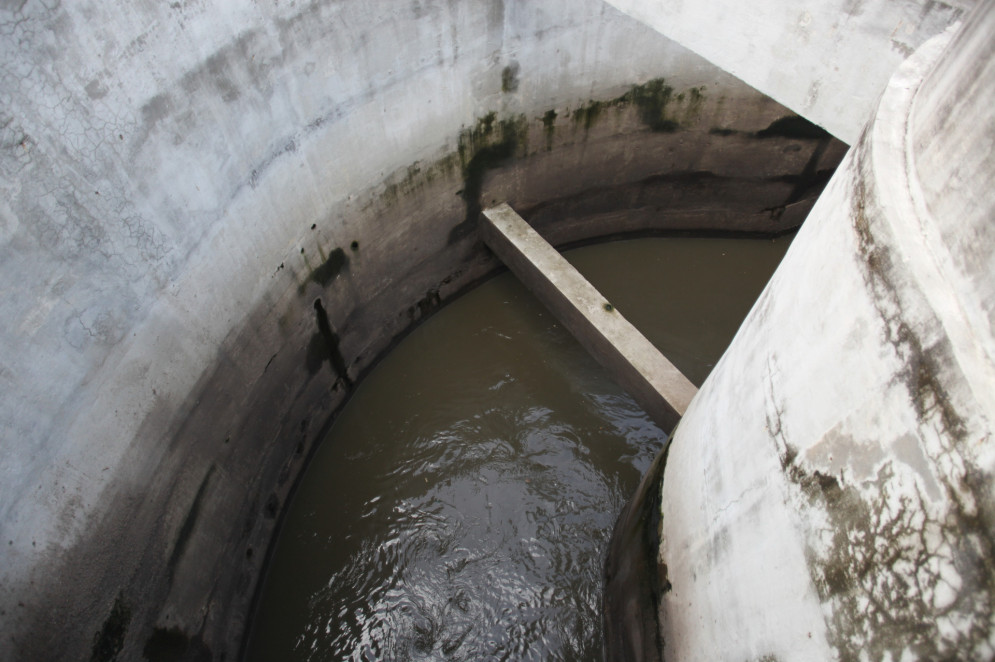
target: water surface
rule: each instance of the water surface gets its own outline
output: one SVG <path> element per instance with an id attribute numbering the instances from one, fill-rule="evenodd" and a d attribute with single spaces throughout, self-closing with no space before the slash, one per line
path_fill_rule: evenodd
<path id="1" fill-rule="evenodd" d="M 250 660 L 601 660 L 600 596 L 602 566 L 614 520 L 666 438 L 663 433 L 509 273 L 460 298 L 415 330 L 363 381 L 313 458 L 289 508 L 266 580 L 248 656 Z M 567 257 L 696 384 L 703 382 L 791 241 L 665 238 L 615 242 L 573 250 Z"/>

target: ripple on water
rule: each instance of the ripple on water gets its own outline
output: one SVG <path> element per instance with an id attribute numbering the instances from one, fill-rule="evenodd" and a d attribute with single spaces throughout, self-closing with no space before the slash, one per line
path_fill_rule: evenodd
<path id="1" fill-rule="evenodd" d="M 662 433 L 519 285 L 508 276 L 495 279 L 457 301 L 413 332 L 360 386 L 311 463 L 288 512 L 268 577 L 249 653 L 251 660 L 597 660 L 601 658 L 600 588 L 603 559 L 615 518 L 663 441 Z M 694 280 L 697 262 L 710 271 L 697 280 L 724 287 L 713 272 L 719 255 L 744 244 L 761 257 L 737 259 L 726 279 L 742 291 L 743 264 L 758 264 L 751 296 L 738 304 L 742 319 L 787 244 L 684 239 L 623 242 L 608 247 L 611 277 L 641 264 L 659 269 L 634 281 L 653 284 L 675 278 Z M 679 355 L 698 357 L 688 371 L 703 378 L 735 331 L 737 317 L 713 303 L 698 310 L 666 311 L 666 328 L 646 332 L 655 342 L 681 348 Z M 593 280 L 626 316 L 636 303 L 666 305 L 644 292 Z M 690 342 L 704 327 L 719 341 L 705 348 Z M 590 263 L 600 246 L 587 248 L 580 261 Z M 688 242 L 698 245 L 698 262 L 686 255 Z M 667 250 L 680 252 L 680 259 L 658 260 Z M 632 244 L 652 245 L 642 258 Z"/>

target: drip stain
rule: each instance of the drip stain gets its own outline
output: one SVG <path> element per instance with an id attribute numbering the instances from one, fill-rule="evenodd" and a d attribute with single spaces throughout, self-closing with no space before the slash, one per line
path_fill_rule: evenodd
<path id="1" fill-rule="evenodd" d="M 320 298 L 314 301 L 318 331 L 311 339 L 307 351 L 307 366 L 309 375 L 313 376 L 325 361 L 329 361 L 338 378 L 348 390 L 353 384 L 350 377 L 342 354 L 339 347 L 339 338 L 333 328 Z"/>

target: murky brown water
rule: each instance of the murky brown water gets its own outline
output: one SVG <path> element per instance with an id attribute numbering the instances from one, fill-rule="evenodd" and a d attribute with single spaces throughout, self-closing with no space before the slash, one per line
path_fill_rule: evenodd
<path id="1" fill-rule="evenodd" d="M 249 660 L 601 660 L 600 598 L 602 563 L 615 519 L 665 438 L 659 429 L 510 274 L 504 274 L 449 305 L 406 338 L 360 386 L 311 462 L 290 507 L 271 565 L 249 649 Z M 574 250 L 567 257 L 696 384 L 706 377 L 791 241 L 667 238 L 615 242 Z"/>

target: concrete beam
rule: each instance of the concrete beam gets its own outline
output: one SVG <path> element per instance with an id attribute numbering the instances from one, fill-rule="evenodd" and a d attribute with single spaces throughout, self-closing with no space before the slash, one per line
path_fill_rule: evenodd
<path id="1" fill-rule="evenodd" d="M 609 301 L 507 204 L 484 210 L 481 231 L 485 242 L 538 299 L 544 303 L 578 340 L 614 377 L 665 431 L 670 432 L 683 415 L 697 391 L 696 387 L 639 332 Z"/>

